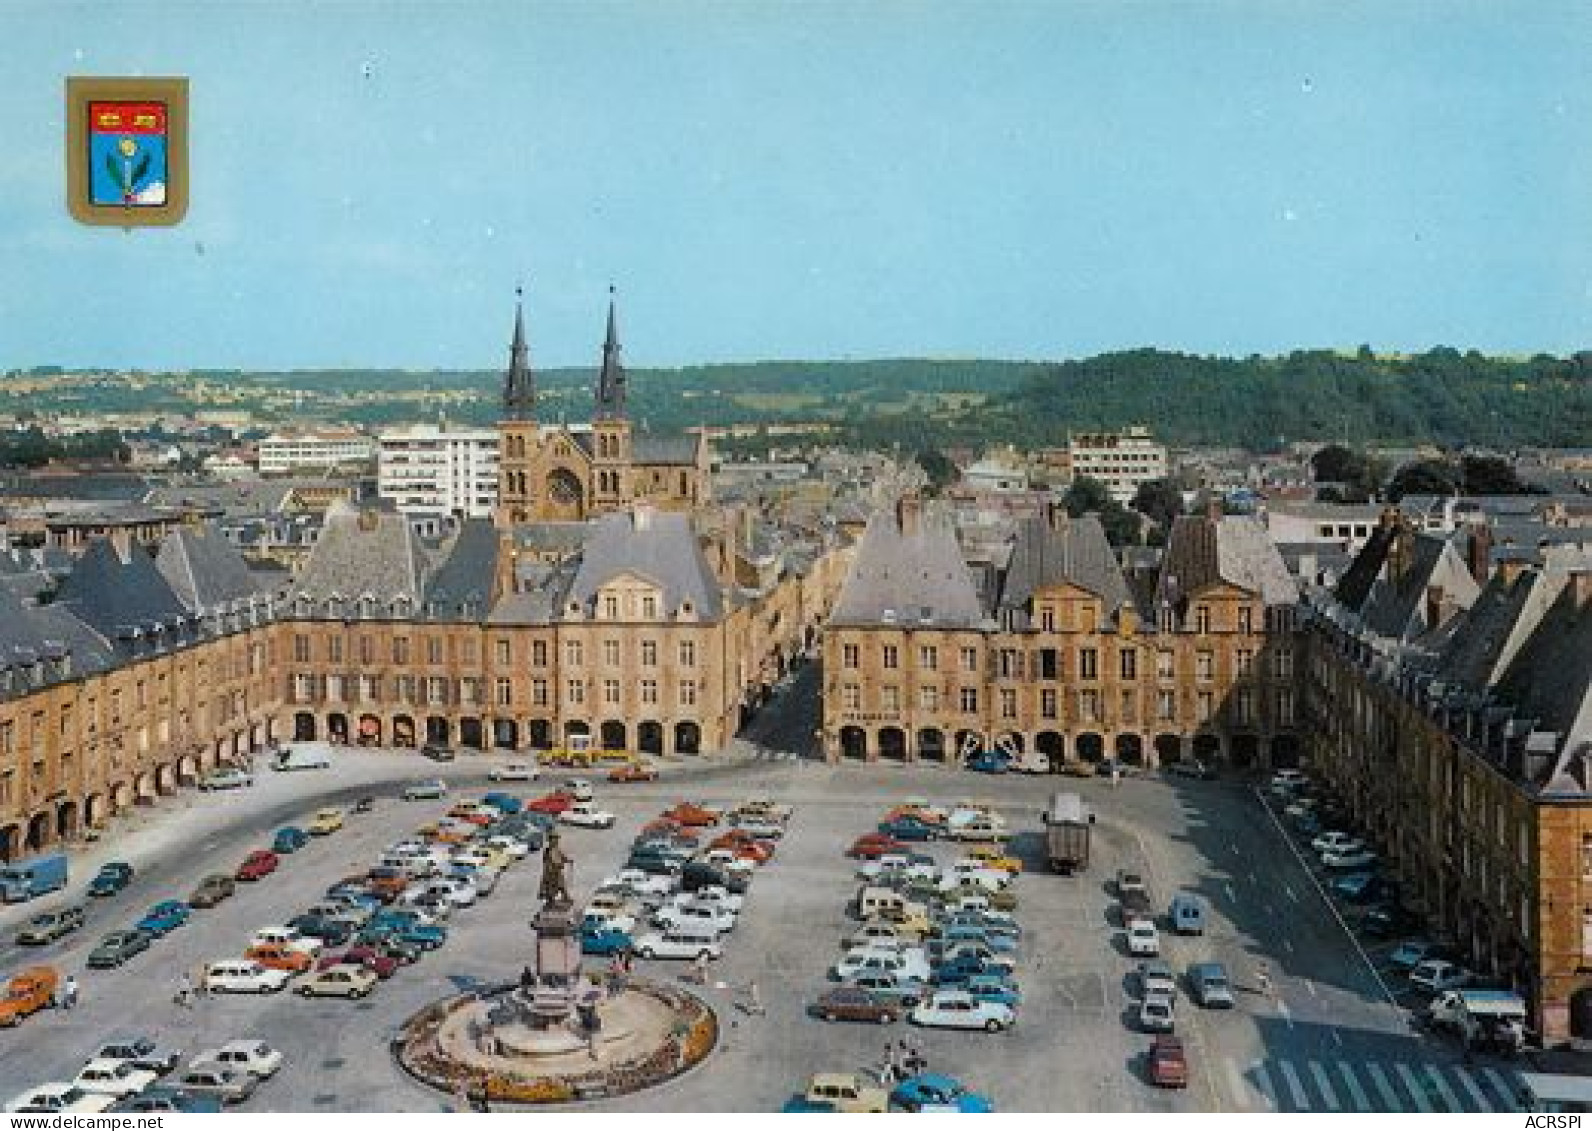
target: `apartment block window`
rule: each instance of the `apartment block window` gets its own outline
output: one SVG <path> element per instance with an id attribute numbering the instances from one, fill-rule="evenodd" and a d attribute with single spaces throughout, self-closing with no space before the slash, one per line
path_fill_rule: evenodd
<path id="1" fill-rule="evenodd" d="M 293 693 L 295 702 L 306 703 L 312 701 L 314 684 L 313 678 L 307 674 L 296 674 L 293 678 Z M 11 723 L 0 724 L 0 756 L 11 754 Z"/>
<path id="2" fill-rule="evenodd" d="M 645 667 L 657 667 L 657 642 L 652 640 L 641 641 L 641 664 Z"/>
<path id="3" fill-rule="evenodd" d="M 293 660 L 298 663 L 307 663 L 311 661 L 310 644 L 310 638 L 304 634 L 296 634 L 293 639 Z"/>
<path id="4" fill-rule="evenodd" d="M 343 645 L 343 637 L 339 635 L 327 637 L 327 658 L 330 663 L 342 663 L 344 652 Z"/>
<path id="5" fill-rule="evenodd" d="M 578 679 L 569 679 L 566 684 L 566 700 L 573 705 L 583 705 L 585 686 L 583 681 Z"/>
<path id="6" fill-rule="evenodd" d="M 963 713 L 972 714 L 978 712 L 978 692 L 976 688 L 961 688 L 959 696 L 960 708 Z"/>
<path id="7" fill-rule="evenodd" d="M 695 681 L 688 680 L 680 682 L 679 691 L 680 706 L 685 707 L 695 707 L 697 700 L 697 686 Z"/>
<path id="8" fill-rule="evenodd" d="M 429 704 L 442 704 L 446 702 L 446 680 L 441 677 L 429 677 L 425 680 L 426 700 Z"/>
<path id="9" fill-rule="evenodd" d="M 566 642 L 565 653 L 566 651 L 565 661 L 568 666 L 580 666 L 584 663 L 582 642 L 578 640 L 571 640 Z"/>
<path id="10" fill-rule="evenodd" d="M 1157 671 L 1157 678 L 1164 680 L 1174 679 L 1175 671 L 1175 660 L 1174 653 L 1169 650 L 1159 650 L 1156 657 Z"/>
<path id="11" fill-rule="evenodd" d="M 1247 634 L 1253 632 L 1252 623 L 1252 609 L 1248 606 L 1243 606 L 1238 609 L 1238 632 Z"/>
<path id="12" fill-rule="evenodd" d="M 693 668 L 696 664 L 696 646 L 694 641 L 686 640 L 679 643 L 679 658 L 681 666 Z"/>
<path id="13" fill-rule="evenodd" d="M 1251 689 L 1245 688 L 1238 691 L 1236 697 L 1236 721 L 1241 725 L 1251 725 L 1254 721 L 1254 706 L 1253 693 Z"/>
<path id="14" fill-rule="evenodd" d="M 618 595 L 604 595 L 603 602 L 603 619 L 614 620 L 619 618 L 619 602 Z"/>
<path id="15" fill-rule="evenodd" d="M 1135 692 L 1131 689 L 1123 689 L 1120 694 L 1119 719 L 1124 722 L 1135 722 L 1137 717 Z"/>
<path id="16" fill-rule="evenodd" d="M 1295 721 L 1294 695 L 1292 689 L 1278 689 L 1276 702 L 1277 706 L 1277 723 L 1282 726 L 1293 726 Z"/>
<path id="17" fill-rule="evenodd" d="M 616 639 L 607 639 L 602 642 L 603 663 L 609 666 L 618 666 L 620 662 L 620 642 Z"/>
<path id="18" fill-rule="evenodd" d="M 467 637 L 459 641 L 460 661 L 463 665 L 472 666 L 477 663 L 477 644 L 475 638 Z"/>
<path id="19" fill-rule="evenodd" d="M 512 687 L 512 681 L 508 678 L 500 678 L 495 680 L 495 701 L 498 706 L 510 706 L 513 700 Z"/>
<path id="20" fill-rule="evenodd" d="M 886 669 L 897 669 L 899 665 L 899 650 L 897 646 L 892 644 L 882 645 L 882 666 Z"/>
<path id="21" fill-rule="evenodd" d="M 1036 655 L 1037 674 L 1039 678 L 1050 679 L 1059 678 L 1059 653 L 1057 649 L 1051 648 L 1039 649 Z"/>
<path id="22" fill-rule="evenodd" d="M 458 692 L 461 703 L 469 705 L 482 705 L 484 690 L 484 681 L 478 677 L 465 677 L 458 680 Z"/>
<path id="23" fill-rule="evenodd" d="M 432 665 L 441 665 L 444 661 L 443 641 L 437 637 L 428 637 L 425 642 L 426 646 L 427 664 Z"/>
<path id="24" fill-rule="evenodd" d="M 643 679 L 640 684 L 640 701 L 647 705 L 655 705 L 658 701 L 658 682 L 654 679 Z"/>
<path id="25" fill-rule="evenodd" d="M 1040 715 L 1046 719 L 1056 719 L 1058 715 L 1058 700 L 1057 691 L 1047 688 L 1040 691 Z"/>
<path id="26" fill-rule="evenodd" d="M 1023 669 L 1022 660 L 1022 653 L 1014 649 L 1001 649 L 998 656 L 998 669 L 1000 678 L 1021 678 Z"/>
<path id="27" fill-rule="evenodd" d="M 1583 908 L 1581 940 L 1581 951 L 1583 958 L 1592 957 L 1592 907 Z"/>
<path id="28" fill-rule="evenodd" d="M 416 680 L 414 676 L 405 675 L 395 677 L 394 682 L 396 701 L 403 703 L 416 703 Z"/>
<path id="29" fill-rule="evenodd" d="M 972 673 L 978 671 L 978 656 L 976 647 L 963 646 L 960 650 L 961 671 Z"/>
<path id="30" fill-rule="evenodd" d="M 1235 666 L 1235 673 L 1239 676 L 1246 676 L 1250 674 L 1253 668 L 1254 652 L 1249 649 L 1239 649 L 1234 652 Z"/>
<path id="31" fill-rule="evenodd" d="M 1592 880 L 1592 834 L 1583 833 L 1581 837 L 1581 872 L 1583 880 Z"/>
<path id="32" fill-rule="evenodd" d="M 1137 649 L 1123 649 L 1120 655 L 1120 671 L 1122 679 L 1129 680 L 1137 678 Z"/>
<path id="33" fill-rule="evenodd" d="M 919 665 L 924 671 L 937 671 L 937 648 L 931 645 L 925 645 L 919 647 Z"/>
<path id="34" fill-rule="evenodd" d="M 642 597 L 642 614 L 643 618 L 650 620 L 656 619 L 658 615 L 658 608 L 657 597 L 650 595 Z"/>
<path id="35" fill-rule="evenodd" d="M 855 644 L 843 644 L 842 649 L 842 668 L 855 670 L 859 665 L 859 647 Z"/>
<path id="36" fill-rule="evenodd" d="M 842 700 L 843 708 L 848 711 L 857 711 L 861 709 L 861 690 L 859 686 L 849 684 L 842 687 Z"/>
<path id="37" fill-rule="evenodd" d="M 374 663 L 375 649 L 373 637 L 362 634 L 359 638 L 359 646 L 358 651 L 360 664 L 368 666 Z"/>
<path id="38" fill-rule="evenodd" d="M 1210 722 L 1214 712 L 1214 698 L 1211 692 L 1199 692 L 1197 698 L 1197 718 L 1200 723 Z"/>
<path id="39" fill-rule="evenodd" d="M 500 665 L 509 665 L 512 661 L 512 652 L 511 641 L 507 639 L 498 639 L 496 642 L 496 662 Z"/>
<path id="40" fill-rule="evenodd" d="M 1039 617 L 1041 631 L 1049 633 L 1056 631 L 1056 624 L 1055 611 L 1053 606 L 1046 605 L 1041 607 Z"/>
<path id="41" fill-rule="evenodd" d="M 1274 654 L 1274 667 L 1275 675 L 1279 678 L 1291 678 L 1294 670 L 1293 654 L 1290 648 L 1284 646 L 1278 648 Z"/>
<path id="42" fill-rule="evenodd" d="M 603 680 L 603 702 L 608 705 L 618 705 L 620 701 L 620 681 L 612 678 Z"/>
<path id="43" fill-rule="evenodd" d="M 899 688 L 895 686 L 886 686 L 881 689 L 881 710 L 887 712 L 895 712 L 900 710 L 900 703 Z"/>
<path id="44" fill-rule="evenodd" d="M 548 680 L 539 678 L 532 681 L 532 702 L 535 707 L 548 707 L 550 702 Z"/>
<path id="45" fill-rule="evenodd" d="M 939 699 L 938 688 L 931 686 L 924 686 L 919 689 L 919 707 L 922 711 L 929 712 L 937 711 L 939 706 Z"/>
<path id="46" fill-rule="evenodd" d="M 409 663 L 409 638 L 400 636 L 393 639 L 392 644 L 392 663 L 402 665 Z"/>
<path id="47" fill-rule="evenodd" d="M 1092 648 L 1079 648 L 1079 679 L 1098 679 L 1098 649 Z"/>
<path id="48" fill-rule="evenodd" d="M 1208 650 L 1202 650 L 1196 653 L 1196 676 L 1199 680 L 1208 681 L 1214 678 L 1214 653 Z"/>
<path id="49" fill-rule="evenodd" d="M 1175 692 L 1170 690 L 1162 690 L 1157 693 L 1157 716 L 1159 720 L 1169 722 L 1175 720 L 1175 703 L 1176 699 Z"/>
<path id="50" fill-rule="evenodd" d="M 359 675 L 360 697 L 362 701 L 373 703 L 380 701 L 380 681 L 377 676 L 366 674 Z"/>
<path id="51" fill-rule="evenodd" d="M 1200 605 L 1195 608 L 1194 626 L 1197 633 L 1205 634 L 1211 632 L 1211 611 L 1208 605 Z"/>
<path id="52" fill-rule="evenodd" d="M 1079 716 L 1084 720 L 1094 722 L 1100 720 L 1100 705 L 1099 692 L 1092 689 L 1079 691 Z"/>
<path id="53" fill-rule="evenodd" d="M 548 662 L 548 643 L 543 640 L 534 640 L 532 644 L 532 662 L 534 666 L 546 666 Z"/>
<path id="54" fill-rule="evenodd" d="M 1014 689 L 1005 688 L 1000 690 L 1000 707 L 1001 717 L 1005 719 L 1014 719 L 1017 714 L 1017 697 Z"/>

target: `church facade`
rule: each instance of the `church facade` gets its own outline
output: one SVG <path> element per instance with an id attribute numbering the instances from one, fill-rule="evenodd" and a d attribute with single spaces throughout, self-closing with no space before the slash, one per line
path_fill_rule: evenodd
<path id="1" fill-rule="evenodd" d="M 590 429 L 544 424 L 537 420 L 535 378 L 530 366 L 522 308 L 517 305 L 499 429 L 500 439 L 499 501 L 495 519 L 501 528 L 530 522 L 580 522 L 599 515 L 626 511 L 640 503 L 660 510 L 690 512 L 709 502 L 709 451 L 705 436 L 659 437 L 635 434 L 627 409 L 627 378 L 621 360 L 614 305 L 611 300 Z"/>

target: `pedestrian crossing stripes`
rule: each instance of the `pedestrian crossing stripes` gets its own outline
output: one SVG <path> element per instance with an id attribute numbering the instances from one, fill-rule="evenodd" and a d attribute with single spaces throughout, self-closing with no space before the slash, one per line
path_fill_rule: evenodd
<path id="1" fill-rule="evenodd" d="M 1519 1111 L 1519 1085 L 1512 1072 L 1450 1064 L 1423 1064 L 1310 1060 L 1302 1062 L 1276 1058 L 1246 1064 L 1227 1058 L 1222 1063 L 1228 1101 L 1239 1110 L 1298 1112 L 1322 1111 L 1450 1113 Z"/>

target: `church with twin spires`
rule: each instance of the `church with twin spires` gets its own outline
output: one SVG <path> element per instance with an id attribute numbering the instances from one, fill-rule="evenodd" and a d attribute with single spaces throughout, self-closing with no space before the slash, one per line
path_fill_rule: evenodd
<path id="1" fill-rule="evenodd" d="M 620 355 L 614 303 L 611 297 L 590 428 L 537 421 L 535 379 L 530 364 L 521 302 L 517 304 L 499 428 L 499 485 L 496 523 L 501 527 L 540 522 L 582 522 L 596 515 L 625 511 L 640 503 L 662 510 L 691 512 L 706 504 L 709 498 L 709 451 L 705 434 L 665 437 L 636 434 L 627 410 L 627 378 Z"/>

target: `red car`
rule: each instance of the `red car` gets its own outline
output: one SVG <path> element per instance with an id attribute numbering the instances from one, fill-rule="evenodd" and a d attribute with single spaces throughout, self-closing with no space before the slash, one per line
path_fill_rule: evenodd
<path id="1" fill-rule="evenodd" d="M 607 778 L 610 782 L 648 782 L 657 780 L 658 776 L 657 771 L 648 766 L 630 765 L 623 765 L 613 769 L 608 773 Z"/>
<path id="2" fill-rule="evenodd" d="M 674 821 L 683 826 L 692 827 L 710 827 L 718 823 L 720 817 L 717 812 L 689 802 L 681 802 L 672 809 L 662 814 L 663 818 Z"/>
<path id="3" fill-rule="evenodd" d="M 317 966 L 317 970 L 326 970 L 341 964 L 358 965 L 370 970 L 383 980 L 391 977 L 400 966 L 397 960 L 370 947 L 354 947 L 342 953 L 329 954 L 321 958 Z"/>
<path id="4" fill-rule="evenodd" d="M 883 834 L 873 833 L 858 838 L 847 852 L 849 856 L 859 859 L 875 859 L 887 853 L 904 853 L 910 850 L 907 844 Z"/>
<path id="5" fill-rule="evenodd" d="M 234 874 L 236 879 L 242 881 L 252 881 L 261 879 L 275 871 L 279 863 L 279 857 L 273 852 L 266 850 L 257 850 L 250 853 Z"/>
<path id="6" fill-rule="evenodd" d="M 1152 1082 L 1160 1087 L 1186 1087 L 1188 1083 L 1188 1066 L 1183 1044 L 1179 1037 L 1168 1035 L 1158 1035 L 1153 1040 L 1148 1053 L 1149 1074 Z"/>
<path id="7" fill-rule="evenodd" d="M 561 814 L 571 808 L 575 801 L 571 794 L 556 791 L 530 801 L 526 806 L 526 810 L 553 815 Z"/>
<path id="8" fill-rule="evenodd" d="M 767 862 L 774 855 L 774 848 L 769 842 L 758 840 L 739 830 L 731 830 L 717 837 L 709 846 L 710 849 L 729 849 L 742 859 L 750 859 L 759 864 Z"/>

